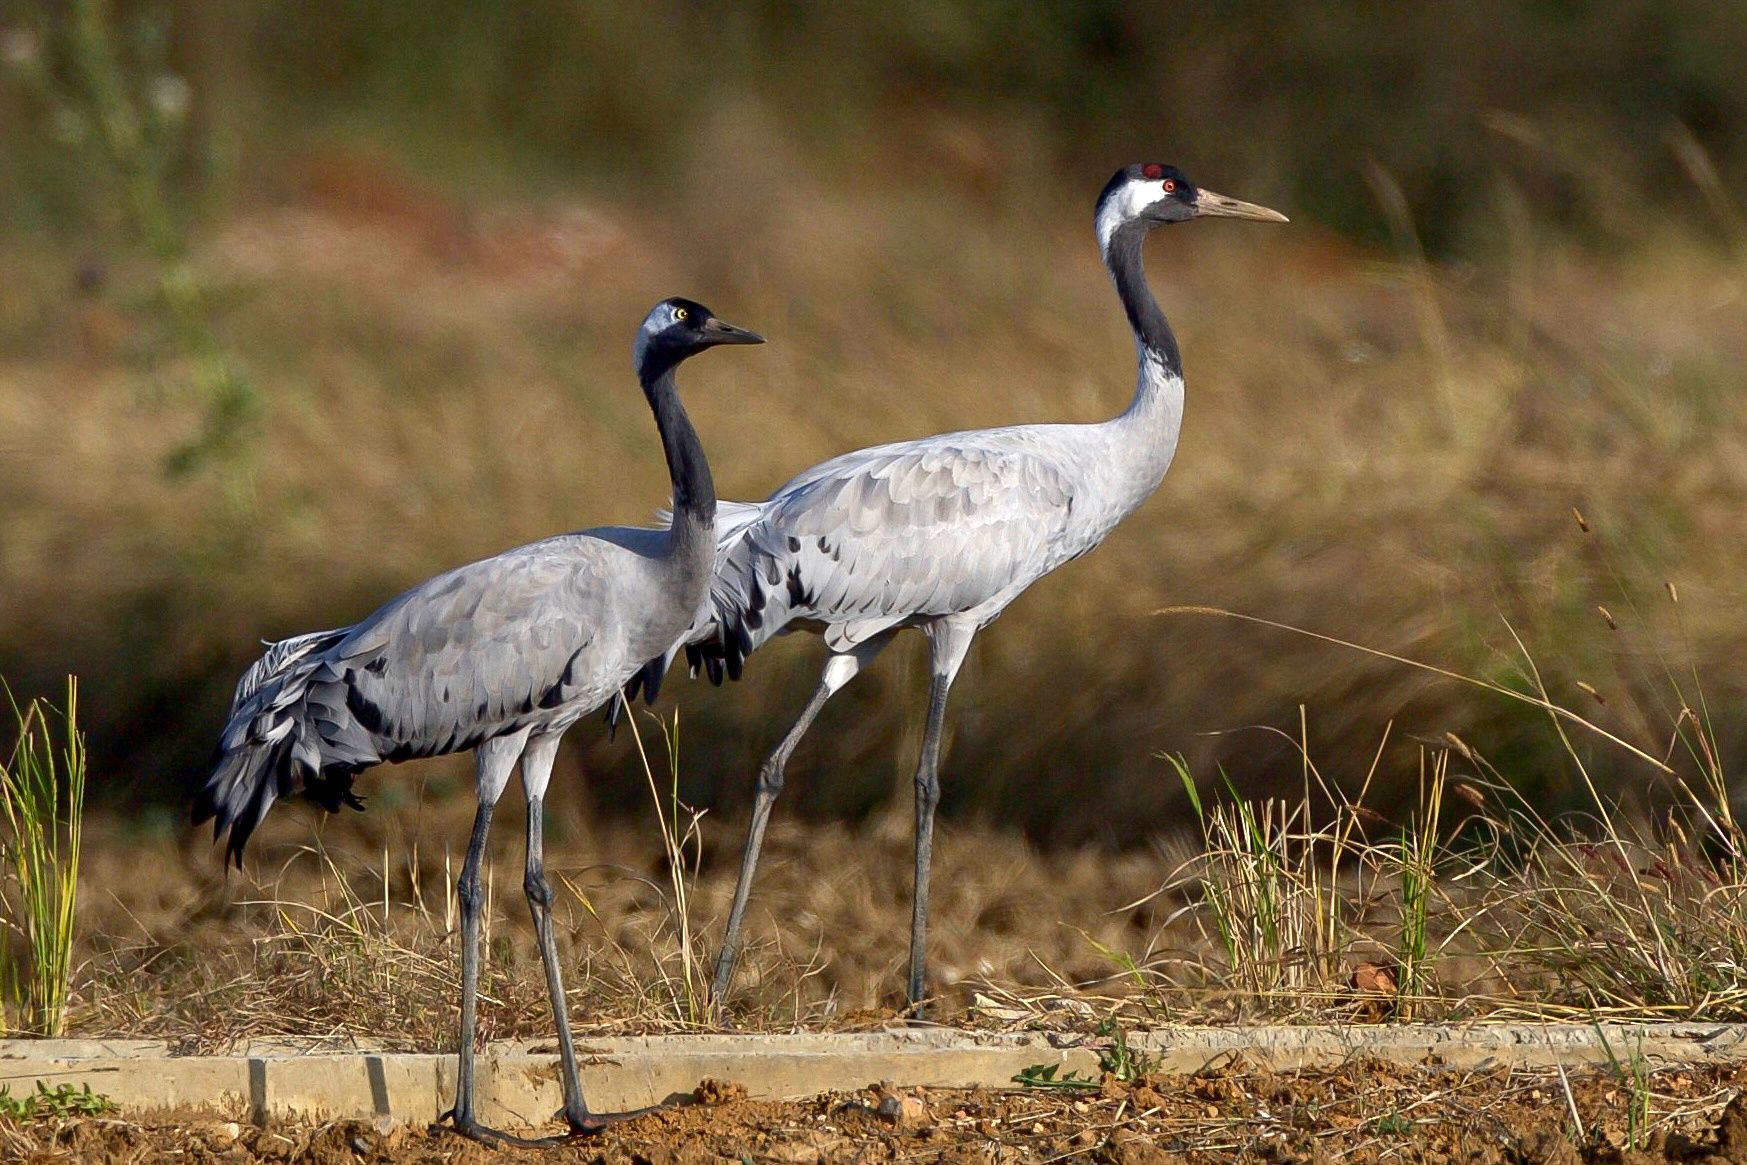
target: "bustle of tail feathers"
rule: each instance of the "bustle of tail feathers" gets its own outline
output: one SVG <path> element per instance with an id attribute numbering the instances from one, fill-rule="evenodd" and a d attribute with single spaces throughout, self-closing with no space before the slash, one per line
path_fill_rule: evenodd
<path id="1" fill-rule="evenodd" d="M 279 641 L 261 641 L 266 649 L 261 658 L 247 668 L 237 683 L 230 709 L 232 717 L 245 701 L 267 683 L 313 652 L 338 642 L 346 633 L 346 628 L 302 634 Z"/>
<path id="2" fill-rule="evenodd" d="M 287 690 L 308 676 L 307 657 L 341 641 L 349 629 L 312 633 L 269 644 L 264 655 L 244 672 L 234 692 L 230 715 L 214 757 L 213 771 L 194 798 L 191 817 L 196 825 L 213 820 L 215 840 L 227 835 L 226 862 L 241 867 L 245 845 L 277 799 L 299 793 L 333 813 L 345 807 L 363 810 L 363 799 L 351 791 L 357 769 L 322 768 L 319 751 L 306 744 L 296 728 L 301 693 Z"/>

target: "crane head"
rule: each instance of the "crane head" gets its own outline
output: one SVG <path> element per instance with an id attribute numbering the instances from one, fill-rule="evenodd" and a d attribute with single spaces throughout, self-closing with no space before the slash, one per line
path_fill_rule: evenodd
<path id="1" fill-rule="evenodd" d="M 646 316 L 638 332 L 634 350 L 634 364 L 641 375 L 657 365 L 668 367 L 708 348 L 726 344 L 760 344 L 765 340 L 758 334 L 724 322 L 705 306 L 695 301 L 681 297 L 671 297 L 656 304 Z"/>
<path id="2" fill-rule="evenodd" d="M 1100 243 L 1106 247 L 1119 228 L 1133 224 L 1147 230 L 1160 225 L 1202 217 L 1227 217 L 1273 222 L 1287 222 L 1287 217 L 1273 210 L 1198 187 L 1174 166 L 1156 163 L 1136 164 L 1118 170 L 1103 190 L 1097 204 L 1096 221 Z"/>

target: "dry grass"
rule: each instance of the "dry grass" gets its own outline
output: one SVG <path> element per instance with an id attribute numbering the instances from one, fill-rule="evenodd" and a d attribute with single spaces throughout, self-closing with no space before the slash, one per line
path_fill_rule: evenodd
<path id="1" fill-rule="evenodd" d="M 1034 850 L 1009 833 L 953 828 L 942 835 L 931 951 L 943 1018 L 980 1025 L 1085 1029 L 1104 1019 L 1127 1024 L 1267 1019 L 1294 1022 L 1496 1019 L 1747 1019 L 1747 842 L 1721 802 L 1699 791 L 1658 823 L 1620 813 L 1598 798 L 1590 821 L 1552 820 L 1501 780 L 1484 756 L 1460 741 L 1425 753 L 1417 804 L 1406 825 L 1396 825 L 1331 787 L 1305 752 L 1300 797 L 1255 801 L 1199 789 L 1187 766 L 1176 762 L 1200 827 L 1142 851 Z M 109 825 L 88 881 L 108 892 L 82 906 L 83 951 L 73 1028 L 89 1034 L 163 1035 L 205 1049 L 265 1035 L 377 1041 L 422 1049 L 447 1045 L 456 983 L 451 843 L 465 834 L 465 799 L 423 797 L 411 804 L 337 822 L 282 813 L 267 825 L 252 876 L 226 884 L 202 844 L 154 844 Z M 706 960 L 731 893 L 739 835 L 684 804 L 649 765 L 649 794 L 663 807 L 658 831 L 583 823 L 573 801 L 561 801 L 548 861 L 561 893 L 557 927 L 584 1030 L 642 1032 L 708 1029 Z M 769 1030 L 884 1022 L 895 1014 L 908 904 L 906 816 L 893 811 L 861 827 L 776 825 L 750 925 L 751 944 L 727 1015 L 741 1028 Z M 488 888 L 484 1029 L 488 1037 L 543 1037 L 547 1025 L 537 953 L 514 878 L 520 847 L 500 830 Z"/>
<path id="2" fill-rule="evenodd" d="M 1698 773 L 1690 782 L 1653 757 L 1675 797 L 1656 817 L 1608 799 L 1589 775 L 1598 763 L 1584 741 L 1635 754 L 1637 749 L 1554 698 L 1526 652 L 1527 690 L 1496 690 L 1548 717 L 1591 798 L 1587 815 L 1555 815 L 1511 784 L 1485 752 L 1451 733 L 1441 746 L 1420 745 L 1415 802 L 1400 821 L 1367 804 L 1389 752 L 1387 729 L 1351 794 L 1315 760 L 1306 716 L 1295 740 L 1301 775 L 1296 796 L 1245 797 L 1230 779 L 1169 756 L 1196 824 L 1126 852 L 1033 848 L 1011 832 L 952 826 L 938 848 L 931 948 L 941 1017 L 986 1026 L 1060 1028 L 1261 1018 L 1294 1022 L 1429 1020 L 1747 1019 L 1747 836 L 1736 822 L 1718 746 L 1703 689 L 1674 687 L 1682 710 L 1668 729 Z M 76 1031 L 166 1036 L 210 1048 L 265 1034 L 443 1047 L 455 988 L 452 843 L 464 835 L 470 807 L 441 763 L 415 767 L 411 798 L 391 784 L 381 810 L 337 818 L 285 810 L 265 824 L 250 875 L 231 883 L 200 840 L 153 838 L 112 820 L 96 829 L 87 883 L 105 891 L 81 905 Z M 741 832 L 683 801 L 680 723 L 643 712 L 631 726 L 653 814 L 590 820 L 575 797 L 558 797 L 547 862 L 562 891 L 556 922 L 585 1031 L 696 1030 L 719 1022 L 704 994 L 707 958 L 731 892 Z M 857 826 L 778 823 L 771 836 L 740 981 L 726 1013 L 737 1026 L 766 1030 L 885 1022 L 893 1017 L 909 894 L 908 814 L 894 807 Z M 499 830 L 487 885 L 486 1036 L 543 1036 L 547 1022 L 533 937 L 517 893 L 498 896 L 499 877 L 520 868 L 515 830 Z"/>
<path id="3" fill-rule="evenodd" d="M 227 684 L 259 638 L 354 618 L 406 583 L 456 562 L 583 522 L 644 519 L 666 495 L 658 451 L 624 365 L 629 326 L 655 297 L 682 288 L 774 338 L 767 349 L 714 356 L 691 371 L 688 392 L 726 496 L 760 495 L 804 464 L 854 445 L 971 425 L 1102 417 L 1121 406 L 1132 378 L 1128 341 L 1086 228 L 1086 190 L 986 203 L 954 189 L 827 183 L 778 147 L 755 173 L 714 173 L 709 196 L 673 210 L 609 204 L 457 204 L 369 159 L 322 153 L 286 170 L 287 204 L 247 208 L 210 227 L 194 253 L 225 341 L 267 402 L 256 444 L 232 468 L 172 480 L 163 461 L 199 427 L 149 306 L 150 273 L 117 259 L 100 294 L 71 294 L 63 257 L 11 242 L 0 305 L 0 667 L 27 691 L 73 668 L 89 677 L 94 743 L 115 786 L 136 797 L 201 770 Z M 1515 686 L 1523 683 L 1510 623 L 1546 664 L 1546 684 L 1564 702 L 1590 684 L 1597 724 L 1660 757 L 1670 711 L 1666 673 L 1699 675 L 1719 707 L 1738 701 L 1744 566 L 1735 520 L 1747 498 L 1747 433 L 1735 397 L 1747 335 L 1739 262 L 1696 232 L 1645 237 L 1605 259 L 1562 242 L 1501 195 L 1499 251 L 1466 270 L 1361 252 L 1304 224 L 1273 230 L 1212 222 L 1164 232 L 1149 256 L 1191 368 L 1187 431 L 1167 484 L 1095 555 L 1043 581 L 981 640 L 957 697 L 946 810 L 1018 825 L 1043 840 L 1141 843 L 1188 808 L 1157 751 L 1224 766 L 1247 793 L 1292 790 L 1299 769 L 1289 738 L 1306 703 L 1314 750 L 1337 784 L 1362 776 L 1382 724 L 1397 724 L 1371 799 L 1387 815 L 1412 804 L 1417 740 L 1484 740 L 1509 779 L 1544 803 L 1583 804 L 1582 781 L 1543 716 L 1435 676 L 1263 629 L 1149 611 L 1189 601 L 1259 614 Z M 865 813 L 901 785 L 923 700 L 908 648 L 836 700 L 800 758 L 788 803 L 811 813 Z M 746 682 L 722 694 L 682 685 L 693 747 L 684 794 L 714 808 L 742 800 L 757 759 L 808 687 L 817 652 L 797 641 L 767 648 Z M 630 750 L 578 734 L 604 805 L 642 796 Z M 1603 787 L 1654 803 L 1662 787 L 1642 760 L 1608 748 L 1591 756 Z M 1741 729 L 1725 716 L 1714 727 L 1723 758 L 1742 753 Z M 1660 599 L 1665 578 L 1679 585 L 1679 611 Z"/>
<path id="4" fill-rule="evenodd" d="M 1741 957 L 1747 922 L 1739 833 L 1731 828 L 1697 843 L 1673 818 L 1656 831 L 1608 818 L 1605 808 L 1589 823 L 1551 822 L 1504 784 L 1450 778 L 1451 753 L 1429 754 L 1421 804 L 1406 827 L 1391 825 L 1356 802 L 1322 799 L 1219 806 L 1204 817 L 1209 849 L 1172 873 L 1164 890 L 1188 901 L 1181 917 L 1202 940 L 1141 963 L 1147 1006 L 1193 1014 L 1211 1005 L 1227 1014 L 1292 1019 L 1337 1015 L 1387 1019 L 1517 1019 L 1586 1021 L 1608 1017 L 1737 1020 L 1747 1015 L 1747 973 Z"/>
<path id="5" fill-rule="evenodd" d="M 452 800 L 323 824 L 312 842 L 309 816 L 291 813 L 268 824 L 263 853 L 227 885 L 204 844 L 170 845 L 93 827 L 74 1031 L 161 1035 L 210 1048 L 247 1036 L 278 1035 L 379 1039 L 402 1046 L 441 1047 L 451 1043 L 458 968 L 452 889 L 469 810 Z M 864 827 L 773 825 L 767 864 L 748 917 L 749 946 L 729 1013 L 738 1025 L 773 1030 L 860 1023 L 899 1001 L 908 910 L 908 825 L 896 815 Z M 570 805 L 551 826 L 547 867 L 559 891 L 558 930 L 577 1022 L 592 1031 L 676 1031 L 700 1027 L 694 983 L 704 980 L 732 889 L 738 829 L 704 820 L 702 873 L 686 873 L 689 935 L 676 909 L 667 854 L 654 831 L 587 824 Z M 1061 981 L 1098 983 L 1116 971 L 1099 949 L 1138 949 L 1153 912 L 1099 912 L 1154 889 L 1159 865 L 1148 854 L 1040 853 L 1004 832 L 954 830 L 942 839 L 936 877 L 935 965 L 956 1011 L 986 981 L 1055 994 Z M 494 843 L 482 1024 L 489 1038 L 550 1035 L 543 980 L 521 890 L 519 830 L 504 829 Z"/>

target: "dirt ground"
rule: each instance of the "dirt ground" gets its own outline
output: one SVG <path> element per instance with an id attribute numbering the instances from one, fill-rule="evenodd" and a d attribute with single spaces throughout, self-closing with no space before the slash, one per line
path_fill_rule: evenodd
<path id="1" fill-rule="evenodd" d="M 1078 1160 L 1121 1165 L 1215 1162 L 1400 1162 L 1567 1165 L 1579 1162 L 1747 1162 L 1747 1069 L 1585 1071 L 1566 1075 L 1544 1070 L 1465 1073 L 1354 1062 L 1334 1072 L 1279 1074 L 1256 1071 L 1239 1061 L 1197 1076 L 1114 1080 L 1082 1088 L 987 1091 L 869 1089 L 797 1102 L 753 1101 L 731 1085 L 701 1084 L 697 1106 L 650 1114 L 612 1128 L 597 1138 L 550 1149 L 490 1150 L 420 1126 L 380 1130 L 363 1121 L 252 1126 L 206 1112 L 0 1125 L 0 1160 L 30 1162 L 182 1162 L 458 1163 L 549 1160 L 617 1165 L 669 1165 L 721 1161 L 832 1165 L 851 1162 L 1021 1163 Z"/>

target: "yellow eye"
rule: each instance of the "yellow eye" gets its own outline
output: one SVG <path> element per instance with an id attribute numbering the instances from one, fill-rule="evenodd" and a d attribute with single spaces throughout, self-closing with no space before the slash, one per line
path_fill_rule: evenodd
<path id="1" fill-rule="evenodd" d="M 677 321 L 685 321 L 688 317 L 688 310 L 682 307 L 679 307 L 674 309 L 674 319 Z"/>

